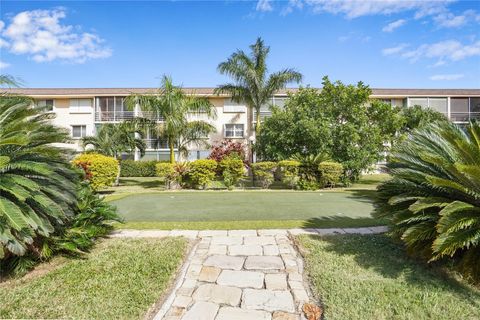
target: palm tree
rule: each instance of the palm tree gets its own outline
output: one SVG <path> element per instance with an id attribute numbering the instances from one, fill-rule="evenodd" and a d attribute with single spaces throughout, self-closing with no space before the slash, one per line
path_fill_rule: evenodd
<path id="1" fill-rule="evenodd" d="M 126 98 L 127 105 L 131 108 L 138 104 L 143 111 L 151 111 L 163 120 L 155 124 L 154 129 L 158 137 L 166 140 L 168 144 L 171 164 L 175 162 L 175 146 L 185 151 L 186 145 L 193 143 L 199 144 L 206 143 L 206 138 L 208 134 L 215 131 L 215 127 L 207 122 L 202 120 L 190 121 L 188 116 L 192 115 L 205 114 L 208 118 L 212 118 L 216 117 L 216 109 L 207 98 L 188 95 L 184 92 L 180 86 L 175 86 L 170 77 L 164 75 L 161 82 L 161 87 L 156 91 L 149 94 L 139 95 L 132 95 Z"/>
<path id="2" fill-rule="evenodd" d="M 2 93 L 0 97 L 0 259 L 6 259 L 13 256 L 22 256 L 29 252 L 40 252 L 38 247 L 41 242 L 41 238 L 49 237 L 58 230 L 60 226 L 72 216 L 76 203 L 76 187 L 78 180 L 78 176 L 72 169 L 67 159 L 68 151 L 52 145 L 68 141 L 68 132 L 51 125 L 52 114 L 44 112 L 43 108 L 31 108 L 33 102 L 30 98 Z M 0 84 L 12 84 L 12 77 L 2 77 Z"/>
<path id="3" fill-rule="evenodd" d="M 145 143 L 142 139 L 142 131 L 137 120 L 133 120 L 115 124 L 105 124 L 101 126 L 96 136 L 87 136 L 82 139 L 82 144 L 85 150 L 90 146 L 95 151 L 104 155 L 116 158 L 116 159 L 120 160 L 122 153 L 130 153 L 138 149 L 143 157 L 146 147 Z M 119 161 L 119 166 L 115 185 L 119 186 L 119 182 L 121 167 L 121 161 Z"/>
<path id="4" fill-rule="evenodd" d="M 449 122 L 439 122 L 414 131 L 396 147 L 389 160 L 387 167 L 393 178 L 378 187 L 379 195 L 377 202 L 376 216 L 390 218 L 395 233 L 403 240 L 411 251 L 422 254 L 432 261 L 447 257 L 454 257 L 467 274 L 480 279 L 480 123 L 471 123 L 464 131 L 456 125 Z"/>
<path id="5" fill-rule="evenodd" d="M 285 88 L 287 84 L 294 82 L 299 83 L 302 79 L 302 75 L 293 69 L 289 68 L 268 75 L 268 69 L 266 63 L 270 48 L 266 46 L 261 38 L 257 38 L 256 43 L 250 46 L 251 51 L 250 55 L 239 49 L 234 53 L 225 61 L 218 65 L 218 71 L 232 78 L 233 82 L 221 85 L 214 90 L 218 94 L 229 94 L 234 102 L 240 103 L 243 102 L 247 104 L 249 113 L 248 116 L 248 131 L 252 134 L 253 111 L 256 111 L 255 128 L 255 133 L 257 137 L 260 130 L 260 110 L 262 106 L 266 105 L 275 93 L 281 89 Z"/>

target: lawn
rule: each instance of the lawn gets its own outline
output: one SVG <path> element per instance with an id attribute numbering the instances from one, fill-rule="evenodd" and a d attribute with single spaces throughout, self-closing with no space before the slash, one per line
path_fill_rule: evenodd
<path id="1" fill-rule="evenodd" d="M 182 261 L 187 249 L 187 241 L 181 238 L 166 238 L 142 240 L 111 239 L 100 242 L 84 259 L 67 260 L 44 275 L 35 275 L 35 271 L 20 279 L 9 280 L 0 284 L 0 318 L 64 318 L 87 319 L 136 319 L 143 318 L 151 306 L 161 297 Z M 48 268 L 45 264 L 36 269 Z"/>
<path id="2" fill-rule="evenodd" d="M 352 191 L 332 192 L 264 191 L 209 191 L 205 192 L 197 191 L 182 191 L 178 192 L 146 193 L 126 196 L 110 202 L 118 208 L 118 212 L 126 221 L 122 228 L 194 229 L 222 229 L 267 228 L 322 227 L 353 227 L 379 225 L 385 222 L 371 218 L 373 206 L 369 197 L 369 192 Z"/>
<path id="3" fill-rule="evenodd" d="M 429 267 L 424 263 L 417 262 L 407 257 L 402 247 L 384 235 L 340 235 L 324 237 L 302 236 L 297 237 L 298 242 L 305 253 L 306 267 L 314 292 L 324 305 L 326 319 L 478 319 L 480 314 L 480 291 L 460 282 L 437 268 Z"/>

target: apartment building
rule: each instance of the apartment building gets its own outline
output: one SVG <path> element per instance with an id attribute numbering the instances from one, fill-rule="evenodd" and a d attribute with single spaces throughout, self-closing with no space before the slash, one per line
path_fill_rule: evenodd
<path id="1" fill-rule="evenodd" d="M 56 115 L 54 122 L 58 126 L 67 128 L 71 132 L 72 142 L 66 146 L 80 152 L 82 148 L 79 142 L 82 137 L 94 134 L 102 124 L 119 122 L 138 116 L 148 117 L 157 121 L 163 121 L 158 116 L 141 110 L 141 106 L 132 110 L 127 109 L 124 103 L 124 98 L 131 94 L 140 94 L 152 92 L 153 88 L 14 88 L 7 90 L 12 93 L 27 95 L 33 98 L 38 106 L 48 106 Z M 480 120 L 480 89 L 372 89 L 371 99 L 380 99 L 394 106 L 407 107 L 418 105 L 436 110 L 446 115 L 451 121 L 462 124 L 474 119 Z M 214 95 L 214 88 L 183 88 L 189 94 L 208 98 L 215 107 L 217 112 L 217 119 L 210 119 L 198 114 L 196 118 L 208 121 L 215 126 L 217 132 L 208 137 L 210 144 L 226 138 L 250 143 L 247 131 L 247 109 L 245 105 L 235 103 L 226 95 Z M 168 160 L 168 149 L 166 143 L 158 139 L 151 133 L 147 133 L 145 142 L 147 146 L 146 154 L 141 158 L 137 152 L 133 157 L 137 160 Z M 297 89 L 288 89 L 274 95 L 270 102 L 282 108 L 289 92 L 295 92 Z M 207 157 L 210 151 L 192 147 L 187 160 L 192 160 Z M 261 117 L 267 117 L 271 114 L 267 104 L 261 111 Z"/>

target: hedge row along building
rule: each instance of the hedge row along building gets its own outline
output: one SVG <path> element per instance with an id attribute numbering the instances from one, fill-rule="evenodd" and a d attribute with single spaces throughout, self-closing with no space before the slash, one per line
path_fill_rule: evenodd
<path id="1" fill-rule="evenodd" d="M 10 88 L 8 92 L 33 97 L 37 106 L 48 106 L 50 110 L 56 114 L 55 124 L 70 130 L 73 143 L 66 145 L 78 152 L 82 151 L 79 141 L 82 137 L 93 135 L 102 124 L 119 122 L 139 116 L 150 118 L 157 121 L 163 120 L 153 114 L 141 111 L 141 106 L 130 111 L 124 104 L 125 97 L 131 94 L 143 94 L 152 92 L 153 88 Z M 371 99 L 379 99 L 394 106 L 407 107 L 415 105 L 433 109 L 445 114 L 450 120 L 456 123 L 466 123 L 471 120 L 480 119 L 480 89 L 372 89 Z M 215 126 L 217 132 L 207 137 L 210 143 L 224 139 L 232 139 L 248 143 L 255 138 L 247 130 L 247 114 L 248 110 L 245 105 L 234 103 L 227 95 L 214 95 L 214 88 L 183 88 L 188 94 L 207 97 L 215 107 L 217 112 L 217 119 L 202 118 L 202 114 L 194 116 L 207 121 Z M 130 156 L 137 160 L 168 160 L 168 148 L 165 142 L 161 141 L 151 133 L 147 133 L 146 137 L 147 151 L 141 159 L 138 153 Z M 274 95 L 271 99 L 271 103 L 281 107 L 285 104 L 289 92 L 294 93 L 297 89 L 287 89 Z M 192 146 L 187 160 L 199 159 L 208 157 L 209 150 L 200 150 Z M 269 104 L 261 109 L 261 118 L 270 116 Z"/>

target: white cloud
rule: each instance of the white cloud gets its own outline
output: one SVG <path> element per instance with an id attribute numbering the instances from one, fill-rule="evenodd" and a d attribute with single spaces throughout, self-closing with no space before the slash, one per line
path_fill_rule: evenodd
<path id="1" fill-rule="evenodd" d="M 390 23 L 383 28 L 382 29 L 383 32 L 391 32 L 398 28 L 402 26 L 406 23 L 406 20 L 404 19 L 400 19 Z"/>
<path id="2" fill-rule="evenodd" d="M 8 63 L 4 62 L 0 60 L 0 70 L 3 69 L 7 68 L 11 65 Z"/>
<path id="3" fill-rule="evenodd" d="M 273 10 L 273 8 L 271 4 L 271 0 L 258 0 L 256 7 L 256 10 L 262 12 L 268 12 Z"/>
<path id="4" fill-rule="evenodd" d="M 461 15 L 456 15 L 450 12 L 444 12 L 434 17 L 433 18 L 434 22 L 440 27 L 447 28 L 457 28 L 465 25 L 470 22 L 479 23 L 480 21 L 480 14 L 473 10 L 465 10 Z"/>
<path id="5" fill-rule="evenodd" d="M 407 46 L 408 48 L 408 44 L 404 43 L 398 45 L 397 46 L 383 49 L 382 52 L 383 55 L 391 55 L 399 53 L 405 49 Z"/>
<path id="6" fill-rule="evenodd" d="M 430 80 L 437 81 L 451 81 L 460 79 L 464 77 L 464 75 L 462 74 L 441 74 L 437 75 L 434 75 L 430 77 Z"/>
<path id="7" fill-rule="evenodd" d="M 351 19 L 363 16 L 374 15 L 387 15 L 407 11 L 415 11 L 415 18 L 419 18 L 439 13 L 444 11 L 448 3 L 454 0 L 432 0 L 428 1 L 392 0 L 310 0 L 304 0 L 303 2 L 305 6 L 310 8 L 315 13 L 321 13 L 325 12 L 335 14 L 342 14 Z M 290 13 L 293 10 L 294 6 L 289 2 Z M 300 8 L 304 6 L 295 5 L 295 7 Z M 298 0 L 294 2 L 300 2 Z"/>
<path id="8" fill-rule="evenodd" d="M 66 13 L 64 9 L 60 8 L 52 10 L 41 10 L 25 11 L 20 13 L 13 17 L 11 22 L 1 33 L 4 38 L 2 43 L 7 42 L 10 52 L 17 54 L 25 54 L 30 56 L 34 61 L 41 62 L 59 60 L 77 63 L 82 63 L 90 59 L 103 58 L 111 56 L 111 49 L 103 45 L 103 39 L 92 33 L 75 31 L 73 26 L 62 24 L 60 21 L 66 17 Z"/>

